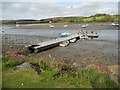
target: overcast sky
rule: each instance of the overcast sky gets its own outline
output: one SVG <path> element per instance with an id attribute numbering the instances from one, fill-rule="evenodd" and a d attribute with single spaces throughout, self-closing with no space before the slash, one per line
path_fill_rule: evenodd
<path id="1" fill-rule="evenodd" d="M 45 18 L 59 17 L 74 16 L 88 16 L 100 13 L 113 14 L 111 15 L 118 14 L 118 0 L 106 0 L 108 2 L 105 2 L 105 0 L 102 0 L 99 2 L 95 2 L 95 0 L 89 0 L 89 2 L 85 1 L 87 0 L 82 1 L 76 0 L 67 0 L 63 1 L 57 0 L 49 0 L 45 1 L 45 0 L 40 1 L 36 0 L 29 1 L 29 2 L 25 0 L 20 0 L 20 2 L 19 2 L 15 0 L 7 1 L 9 0 L 4 0 L 2 3 L 1 8 L 2 6 L 2 19 L 5 20 L 10 19 L 8 20 L 17 19 L 35 19 L 39 20 Z"/>

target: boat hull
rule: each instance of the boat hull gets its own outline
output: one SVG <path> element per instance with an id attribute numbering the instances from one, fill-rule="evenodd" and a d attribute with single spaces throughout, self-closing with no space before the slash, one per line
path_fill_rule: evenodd
<path id="1" fill-rule="evenodd" d="M 72 43 L 76 42 L 76 41 L 75 37 L 74 39 L 71 39 L 70 42 Z"/>
<path id="2" fill-rule="evenodd" d="M 59 46 L 64 47 L 68 45 L 69 45 L 69 41 L 63 41 L 65 42 L 61 42 L 59 45 Z"/>

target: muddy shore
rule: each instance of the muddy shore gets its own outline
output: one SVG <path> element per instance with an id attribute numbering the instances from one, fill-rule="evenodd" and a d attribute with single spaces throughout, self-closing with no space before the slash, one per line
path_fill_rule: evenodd
<path id="1" fill-rule="evenodd" d="M 21 29 L 19 28 L 24 29 L 45 29 L 60 30 L 79 30 L 77 29 L 86 30 L 117 30 L 120 28 L 112 26 L 111 27 L 111 23 L 83 23 L 83 24 L 81 23 L 79 24 L 22 24 L 16 27 L 13 27 L 14 29 L 18 29 L 16 28 Z M 87 24 L 88 24 L 88 27 L 86 28 L 81 28 L 83 27 L 81 26 Z M 50 25 L 53 25 L 54 27 L 55 28 L 51 28 Z M 64 27 L 64 25 L 68 25 L 68 27 Z"/>
<path id="2" fill-rule="evenodd" d="M 14 50 L 21 54 L 27 55 L 28 56 L 33 59 L 38 59 L 49 56 L 56 61 L 63 61 L 68 64 L 72 64 L 75 60 L 76 61 L 78 66 L 84 65 L 89 63 L 93 64 L 97 64 L 112 65 L 118 64 L 118 41 L 112 40 L 108 40 L 92 39 L 88 39 L 87 41 L 85 40 L 80 40 L 74 43 L 69 43 L 71 44 L 66 47 L 62 47 L 58 46 L 48 50 L 37 53 L 30 53 L 26 52 L 26 50 L 25 45 L 6 44 L 2 44 L 2 51 L 4 52 L 8 51 L 12 51 Z M 41 37 L 40 40 L 43 40 L 48 38 L 51 39 L 48 37 Z"/>

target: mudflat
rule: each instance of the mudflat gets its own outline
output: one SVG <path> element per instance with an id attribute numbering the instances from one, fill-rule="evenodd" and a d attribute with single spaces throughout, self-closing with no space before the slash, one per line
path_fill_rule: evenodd
<path id="1" fill-rule="evenodd" d="M 23 54 L 30 57 L 30 58 L 35 59 L 40 59 L 45 57 L 50 56 L 50 58 L 55 60 L 56 61 L 63 61 L 68 64 L 72 64 L 75 60 L 76 61 L 78 66 L 85 65 L 89 63 L 93 64 L 97 64 L 112 65 L 118 64 L 118 41 L 116 40 L 107 40 L 93 39 L 90 39 L 86 40 L 78 40 L 78 41 L 74 43 L 70 43 L 67 47 L 62 47 L 58 46 L 48 50 L 37 53 L 32 53 L 26 52 L 26 50 L 25 45 L 20 45 L 4 43 L 2 45 L 2 51 L 4 52 L 8 51 L 12 51 L 14 50 L 18 52 L 19 54 Z M 41 37 L 40 40 L 44 41 L 46 39 L 50 39 L 50 37 Z M 27 42 L 27 38 L 26 38 L 26 40 Z M 28 36 L 26 36 L 24 37 L 27 37 Z M 20 41 L 19 42 L 20 44 Z"/>

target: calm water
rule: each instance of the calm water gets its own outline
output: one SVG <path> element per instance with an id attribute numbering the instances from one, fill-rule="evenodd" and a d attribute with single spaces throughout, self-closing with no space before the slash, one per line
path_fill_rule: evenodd
<path id="1" fill-rule="evenodd" d="M 36 35 L 43 36 L 54 37 L 58 37 L 59 36 L 59 32 L 60 33 L 68 32 L 74 34 L 78 33 L 79 30 L 48 30 L 34 29 L 13 29 L 14 26 L 8 26 L 4 25 L 4 27 L 3 25 L 1 30 L 0 28 L 0 32 L 1 34 L 3 29 L 4 30 L 4 34 L 13 34 L 28 35 Z M 106 40 L 118 40 L 118 30 L 95 30 L 93 31 L 99 34 L 99 39 Z M 89 30 L 88 33 L 89 33 L 93 30 Z M 84 32 L 86 31 L 85 29 Z M 1 25 L 0 27 L 1 29 Z"/>

